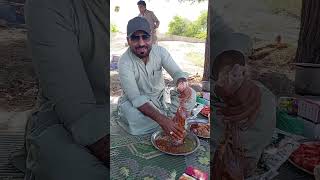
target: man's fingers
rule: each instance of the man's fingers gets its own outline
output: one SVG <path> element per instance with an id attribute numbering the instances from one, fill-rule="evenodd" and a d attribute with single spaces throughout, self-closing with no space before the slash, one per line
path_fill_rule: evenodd
<path id="1" fill-rule="evenodd" d="M 184 129 L 177 127 L 175 127 L 175 133 L 180 134 L 178 135 L 182 136 L 184 132 Z"/>
<path id="2" fill-rule="evenodd" d="M 172 136 L 178 139 L 181 139 L 183 136 L 183 134 L 177 130 L 175 130 L 177 129 L 173 130 L 173 132 Z"/>
<path id="3" fill-rule="evenodd" d="M 170 135 L 172 136 L 176 139 L 180 139 L 182 137 L 178 135 L 179 134 L 174 133 Z"/>

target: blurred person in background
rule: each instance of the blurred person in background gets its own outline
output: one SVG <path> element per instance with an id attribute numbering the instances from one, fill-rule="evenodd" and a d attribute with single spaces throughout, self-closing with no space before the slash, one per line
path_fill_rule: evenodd
<path id="1" fill-rule="evenodd" d="M 145 1 L 141 1 L 143 0 L 137 2 L 139 3 L 137 3 L 139 10 L 140 14 L 137 16 L 146 18 L 150 26 L 151 30 L 151 36 L 152 42 L 153 44 L 157 44 L 157 32 L 156 30 L 159 26 L 160 22 L 156 16 L 155 16 L 154 12 L 147 9 Z"/>

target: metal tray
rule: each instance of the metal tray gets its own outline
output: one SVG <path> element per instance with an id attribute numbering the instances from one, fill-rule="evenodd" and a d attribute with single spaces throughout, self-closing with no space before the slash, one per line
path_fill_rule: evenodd
<path id="1" fill-rule="evenodd" d="M 193 124 L 206 124 L 208 123 L 208 119 L 201 119 L 197 118 L 199 119 L 188 120 L 187 123 L 187 130 L 194 134 L 190 129 L 190 126 Z M 210 139 L 210 136 L 203 136 L 196 134 L 195 135 L 201 138 Z"/>
<path id="2" fill-rule="evenodd" d="M 152 134 L 151 139 L 151 141 L 154 147 L 160 151 L 162 152 L 170 155 L 181 156 L 183 155 L 184 156 L 191 154 L 196 151 L 199 147 L 200 146 L 200 142 L 197 136 L 192 133 L 188 132 L 187 133 L 186 138 L 188 138 L 192 141 L 194 145 L 191 151 L 190 152 L 182 153 L 173 153 L 164 151 L 157 147 L 156 143 L 155 145 L 155 140 L 163 135 L 163 131 L 161 130 L 159 130 Z"/>
<path id="3" fill-rule="evenodd" d="M 302 167 L 291 160 L 291 155 L 288 159 L 288 163 L 289 162 L 294 166 L 299 169 L 311 175 L 314 175 L 314 173 L 309 171 L 310 170 L 307 170 Z M 313 142 L 319 143 L 320 141 L 316 139 L 303 139 L 298 141 L 302 144 L 306 144 L 315 143 Z"/>

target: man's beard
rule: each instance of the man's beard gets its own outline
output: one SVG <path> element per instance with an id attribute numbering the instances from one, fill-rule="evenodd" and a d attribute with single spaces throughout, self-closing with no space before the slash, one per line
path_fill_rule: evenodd
<path id="1" fill-rule="evenodd" d="M 140 46 L 136 47 L 132 47 L 131 50 L 136 56 L 142 59 L 142 58 L 150 56 L 149 55 L 151 50 L 151 46 Z"/>

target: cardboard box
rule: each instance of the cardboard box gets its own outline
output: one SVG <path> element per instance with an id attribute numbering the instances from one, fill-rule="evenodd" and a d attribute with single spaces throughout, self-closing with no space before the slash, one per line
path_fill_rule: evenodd
<path id="1" fill-rule="evenodd" d="M 298 100 L 298 116 L 300 116 L 309 120 L 310 120 L 315 123 L 320 123 L 320 97 L 311 96 L 307 96 L 305 97 L 300 97 Z"/>

